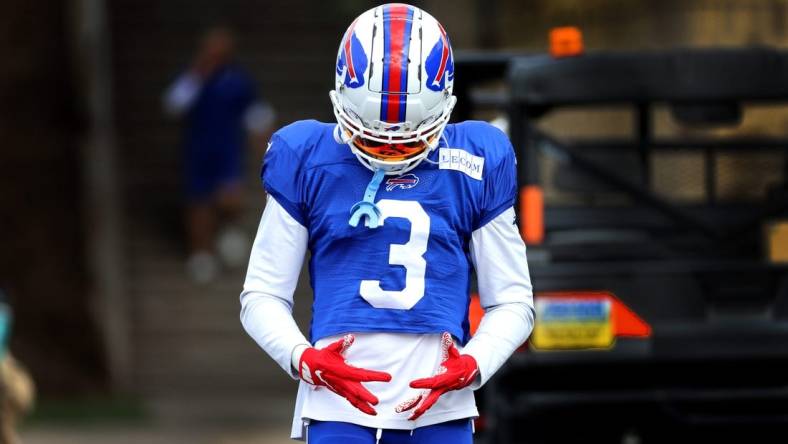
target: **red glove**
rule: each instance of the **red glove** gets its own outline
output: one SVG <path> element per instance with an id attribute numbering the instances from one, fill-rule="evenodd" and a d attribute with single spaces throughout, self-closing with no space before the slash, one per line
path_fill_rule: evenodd
<path id="1" fill-rule="evenodd" d="M 401 404 L 395 409 L 397 413 L 407 411 L 418 406 L 408 420 L 415 420 L 435 404 L 440 396 L 449 391 L 465 388 L 473 382 L 479 370 L 476 360 L 471 355 L 461 355 L 455 346 L 450 333 L 443 333 L 441 340 L 442 363 L 434 376 L 411 381 L 410 387 L 426 389 L 417 396 Z"/>
<path id="2" fill-rule="evenodd" d="M 348 334 L 343 338 L 322 349 L 309 348 L 304 351 L 300 359 L 299 372 L 301 379 L 310 384 L 317 386 L 325 386 L 335 393 L 345 398 L 354 406 L 363 412 L 373 416 L 377 414 L 371 405 L 377 405 L 379 400 L 361 384 L 361 382 L 378 381 L 387 382 L 391 380 L 391 375 L 385 372 L 373 371 L 359 368 L 348 365 L 342 355 L 352 344 L 355 336 Z"/>

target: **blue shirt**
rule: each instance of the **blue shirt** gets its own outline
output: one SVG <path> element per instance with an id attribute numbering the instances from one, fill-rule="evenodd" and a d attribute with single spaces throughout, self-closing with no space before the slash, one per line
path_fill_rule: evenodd
<path id="1" fill-rule="evenodd" d="M 471 264 L 469 249 L 471 234 L 514 204 L 516 192 L 516 162 L 511 144 L 500 130 L 484 122 L 471 121 L 447 126 L 438 149 L 412 171 L 400 176 L 386 176 L 374 199 L 384 214 L 384 224 L 374 230 L 363 225 L 353 227 L 348 224 L 351 207 L 362 198 L 373 173 L 358 162 L 347 145 L 337 143 L 332 136 L 334 125 L 315 121 L 299 121 L 280 130 L 272 137 L 263 167 L 262 178 L 265 189 L 296 220 L 308 229 L 311 256 L 309 267 L 314 296 L 311 340 L 349 332 L 439 333 L 447 331 L 464 343 L 469 339 L 468 313 Z"/>
<path id="2" fill-rule="evenodd" d="M 253 83 L 247 74 L 237 66 L 225 65 L 204 81 L 198 97 L 187 114 L 187 126 L 185 130 L 185 146 L 190 155 L 198 158 L 213 159 L 217 155 L 239 156 L 245 144 L 245 136 L 243 124 L 245 111 L 256 99 Z"/>

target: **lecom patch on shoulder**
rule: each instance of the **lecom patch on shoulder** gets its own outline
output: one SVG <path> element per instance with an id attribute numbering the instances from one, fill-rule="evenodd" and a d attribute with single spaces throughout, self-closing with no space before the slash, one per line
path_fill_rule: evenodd
<path id="1" fill-rule="evenodd" d="M 454 148 L 439 148 L 439 168 L 460 171 L 477 180 L 482 180 L 482 176 L 485 158 L 473 155 L 462 149 Z"/>

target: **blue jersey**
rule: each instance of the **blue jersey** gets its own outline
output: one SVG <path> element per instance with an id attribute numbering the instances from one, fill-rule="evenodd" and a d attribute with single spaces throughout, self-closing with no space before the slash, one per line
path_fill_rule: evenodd
<path id="1" fill-rule="evenodd" d="M 313 121 L 300 121 L 279 130 L 272 138 L 264 163 L 262 178 L 266 191 L 296 220 L 308 229 L 311 256 L 309 267 L 314 296 L 311 340 L 348 332 L 440 333 L 448 331 L 464 344 L 469 339 L 468 316 L 471 264 L 469 246 L 472 233 L 513 205 L 516 193 L 516 169 L 514 153 L 508 138 L 498 129 L 484 122 L 471 121 L 447 126 L 438 148 L 414 170 L 399 176 L 386 176 L 377 192 L 375 201 L 381 210 L 382 225 L 373 229 L 360 224 L 356 227 L 349 226 L 350 208 L 362 198 L 373 173 L 357 160 L 347 145 L 337 143 L 333 137 L 334 125 Z"/>

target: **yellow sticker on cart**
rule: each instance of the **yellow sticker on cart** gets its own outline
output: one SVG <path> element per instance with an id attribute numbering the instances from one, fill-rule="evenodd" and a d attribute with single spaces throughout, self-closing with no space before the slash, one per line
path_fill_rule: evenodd
<path id="1" fill-rule="evenodd" d="M 535 305 L 536 315 L 534 332 L 531 338 L 531 344 L 534 348 L 542 350 L 558 350 L 603 349 L 611 347 L 614 341 L 613 328 L 611 318 L 611 300 L 603 298 L 596 299 L 563 297 L 549 297 L 536 297 Z"/>

